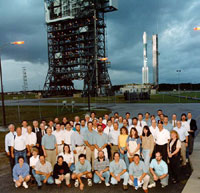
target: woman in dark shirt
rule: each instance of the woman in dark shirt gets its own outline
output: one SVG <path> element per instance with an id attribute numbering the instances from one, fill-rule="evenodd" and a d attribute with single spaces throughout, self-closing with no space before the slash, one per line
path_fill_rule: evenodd
<path id="1" fill-rule="evenodd" d="M 62 182 L 63 181 L 65 180 L 67 187 L 71 187 L 70 180 L 70 170 L 67 163 L 63 161 L 63 157 L 62 156 L 58 156 L 57 161 L 58 162 L 54 165 L 53 176 L 55 178 L 55 182 L 59 187 Z"/>

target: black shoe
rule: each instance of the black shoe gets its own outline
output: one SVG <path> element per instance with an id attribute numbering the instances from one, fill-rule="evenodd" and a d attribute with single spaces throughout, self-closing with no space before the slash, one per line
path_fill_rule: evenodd
<path id="1" fill-rule="evenodd" d="M 40 190 L 42 187 L 43 186 L 38 186 L 38 190 Z"/>

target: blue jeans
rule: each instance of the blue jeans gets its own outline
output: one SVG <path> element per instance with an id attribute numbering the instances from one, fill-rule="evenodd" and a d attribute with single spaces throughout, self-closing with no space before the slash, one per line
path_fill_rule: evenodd
<path id="1" fill-rule="evenodd" d="M 129 176 L 128 172 L 125 172 L 124 174 L 120 176 L 120 179 L 123 179 L 123 185 L 127 185 L 128 184 Z M 111 184 L 116 185 L 114 184 L 118 184 L 118 182 L 115 178 L 111 177 Z M 118 175 L 116 174 L 115 174 L 116 176 Z"/>
<path id="2" fill-rule="evenodd" d="M 127 170 L 128 172 L 129 166 L 129 160 L 127 154 L 128 153 L 122 154 L 120 151 L 119 149 L 120 159 L 123 159 L 124 160 L 126 164 Z M 123 149 L 122 147 L 121 149 Z"/>
<path id="3" fill-rule="evenodd" d="M 42 186 L 42 181 L 45 180 L 46 177 L 43 175 L 36 174 L 34 171 L 33 176 L 34 176 L 36 181 L 38 185 L 38 186 Z M 50 176 L 47 181 L 48 184 L 53 184 L 54 182 L 54 180 L 52 176 Z"/>
<path id="4" fill-rule="evenodd" d="M 16 151 L 14 150 L 15 164 L 19 163 L 18 162 L 18 158 L 21 156 L 24 157 L 24 162 L 27 163 L 26 150 L 26 149 L 22 151 Z"/>
<path id="5" fill-rule="evenodd" d="M 104 179 L 105 177 L 105 183 L 109 183 L 110 173 L 111 172 L 107 171 L 103 173 L 102 176 Z M 100 181 L 100 180 L 99 176 L 95 173 L 94 174 L 94 179 L 93 177 L 94 183 L 99 183 Z"/>
<path id="6" fill-rule="evenodd" d="M 150 155 L 150 150 L 148 149 L 143 149 L 142 151 L 144 159 L 144 163 L 147 168 L 148 170 L 149 168 L 150 162 L 150 158 L 149 153 Z"/>

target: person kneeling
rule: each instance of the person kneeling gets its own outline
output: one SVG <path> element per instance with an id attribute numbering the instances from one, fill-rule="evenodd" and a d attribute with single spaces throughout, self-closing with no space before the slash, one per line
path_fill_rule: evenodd
<path id="1" fill-rule="evenodd" d="M 138 154 L 135 154 L 132 162 L 129 167 L 129 173 L 130 177 L 129 182 L 130 185 L 133 185 L 136 190 L 140 187 L 142 186 L 145 193 L 148 193 L 148 188 L 147 188 L 150 178 L 148 174 L 147 175 L 148 170 L 145 165 L 143 161 L 142 160 L 141 162 Z"/>
<path id="2" fill-rule="evenodd" d="M 87 159 L 86 161 L 86 157 L 85 154 L 80 154 L 79 157 L 79 162 L 76 163 L 75 168 L 75 173 L 72 174 L 72 179 L 75 179 L 75 183 L 74 186 L 77 187 L 79 186 L 79 182 L 80 184 L 80 190 L 83 190 L 84 189 L 84 185 L 81 179 L 81 177 L 85 177 L 88 178 L 88 186 L 92 186 L 92 182 L 91 178 L 92 180 L 91 165 L 90 163 Z"/>
<path id="3" fill-rule="evenodd" d="M 150 186 L 149 184 L 148 188 L 151 188 L 156 186 L 155 180 L 156 181 L 160 180 L 162 187 L 163 188 L 168 185 L 168 177 L 169 179 L 168 171 L 168 167 L 165 161 L 162 160 L 162 156 L 160 152 L 157 152 L 155 155 L 156 158 L 151 161 L 150 168 Z"/>
<path id="4" fill-rule="evenodd" d="M 67 163 L 63 161 L 63 157 L 62 156 L 58 156 L 57 161 L 57 162 L 54 167 L 53 174 L 54 180 L 55 178 L 55 185 L 56 183 L 59 187 L 60 185 L 64 179 L 65 179 L 67 187 L 71 187 L 70 180 L 70 170 Z"/>
<path id="5" fill-rule="evenodd" d="M 21 184 L 24 188 L 28 188 L 27 182 L 29 181 L 31 176 L 29 175 L 30 169 L 28 164 L 26 163 L 24 163 L 24 157 L 20 156 L 18 158 L 18 163 L 14 166 L 13 171 L 13 179 L 15 183 L 15 187 L 17 188 L 21 186 Z"/>
<path id="6" fill-rule="evenodd" d="M 94 178 L 94 183 L 102 183 L 100 182 L 105 181 L 105 185 L 108 186 L 110 186 L 109 181 L 110 176 L 109 167 L 109 161 L 106 157 L 105 159 L 104 153 L 103 151 L 99 151 L 98 153 L 98 157 L 94 162 L 94 171 L 95 169 Z"/>
<path id="7" fill-rule="evenodd" d="M 119 183 L 121 179 L 125 180 L 123 182 L 123 189 L 126 190 L 128 189 L 128 185 L 127 187 L 129 177 L 124 160 L 120 159 L 120 154 L 117 152 L 115 152 L 113 156 L 114 160 L 110 163 L 110 173 L 112 177 L 111 178 L 111 184 L 116 185 L 114 184 L 118 184 L 118 181 Z"/>
<path id="8" fill-rule="evenodd" d="M 35 167 L 35 174 L 33 174 L 38 185 L 38 189 L 41 189 L 42 185 L 42 182 L 46 184 L 46 183 L 49 184 L 53 184 L 54 182 L 54 180 L 52 176 L 52 172 L 53 170 L 51 165 L 50 162 L 46 161 L 45 162 L 45 158 L 44 155 L 41 155 L 38 162 L 37 163 Z"/>

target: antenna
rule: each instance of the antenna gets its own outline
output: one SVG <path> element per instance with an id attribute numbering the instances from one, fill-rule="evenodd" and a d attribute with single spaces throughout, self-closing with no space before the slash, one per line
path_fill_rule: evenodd
<path id="1" fill-rule="evenodd" d="M 26 91 L 27 93 L 28 87 L 28 83 L 27 78 L 26 67 L 22 67 L 23 77 L 23 84 L 22 89 L 25 95 Z"/>

